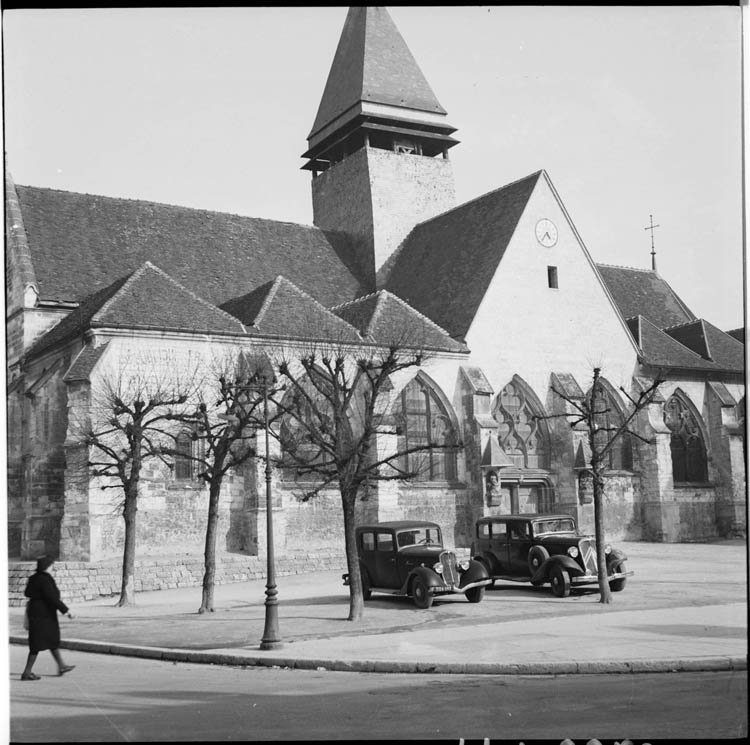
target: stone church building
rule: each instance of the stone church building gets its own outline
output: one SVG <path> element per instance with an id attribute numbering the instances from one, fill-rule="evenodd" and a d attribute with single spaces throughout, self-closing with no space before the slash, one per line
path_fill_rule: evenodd
<path id="1" fill-rule="evenodd" d="M 537 171 L 461 205 L 456 203 L 450 151 L 459 145 L 455 129 L 385 9 L 359 6 L 349 11 L 307 143 L 303 167 L 311 172 L 313 226 L 16 184 L 5 168 L 9 553 L 12 560 L 27 560 L 44 553 L 87 566 L 105 565 L 121 556 L 123 529 L 113 490 L 102 490 L 84 469 L 70 423 L 86 413 L 95 380 L 143 353 L 167 368 L 218 348 L 257 348 L 345 339 L 352 347 L 383 344 L 397 328 L 417 329 L 427 354 L 422 367 L 394 384 L 391 409 L 407 426 L 382 436 L 384 447 L 414 443 L 427 433 L 447 447 L 434 451 L 417 481 L 374 483 L 360 506 L 361 519 L 429 518 L 441 524 L 448 543 L 468 548 L 476 518 L 500 512 L 564 512 L 575 516 L 584 530 L 593 530 L 593 509 L 583 432 L 557 417 L 564 405 L 552 388 L 580 397 L 591 387 L 592 360 L 602 368 L 613 423 L 628 415 L 629 400 L 661 373 L 667 381 L 635 424 L 647 442 L 625 438 L 609 456 L 605 501 L 608 538 L 676 542 L 746 534 L 744 334 L 729 334 L 693 314 L 656 270 L 597 264 L 585 247 L 548 172 Z M 208 491 L 186 462 L 170 469 L 155 461 L 147 467 L 139 499 L 137 557 L 202 555 Z M 297 499 L 301 485 L 295 475 L 274 470 L 272 484 L 277 557 L 344 556 L 340 497 L 332 490 L 307 503 Z M 228 477 L 222 498 L 218 547 L 228 562 L 264 556 L 266 508 L 262 465 L 252 462 Z"/>

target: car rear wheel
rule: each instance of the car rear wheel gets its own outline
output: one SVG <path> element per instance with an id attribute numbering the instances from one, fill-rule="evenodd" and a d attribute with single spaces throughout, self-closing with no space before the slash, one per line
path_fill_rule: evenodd
<path id="1" fill-rule="evenodd" d="M 429 609 L 433 602 L 433 597 L 423 580 L 418 577 L 414 579 L 412 587 L 412 595 L 415 606 L 421 609 Z"/>
<path id="2" fill-rule="evenodd" d="M 553 594 L 557 597 L 562 598 L 567 597 L 570 593 L 570 577 L 568 571 L 558 566 L 555 566 L 552 571 L 550 581 Z"/>
<path id="3" fill-rule="evenodd" d="M 609 581 L 609 587 L 612 592 L 619 592 L 623 590 L 625 586 L 627 577 L 622 577 L 617 579 Z M 624 562 L 619 565 L 618 571 L 625 572 L 625 564 Z"/>
<path id="4" fill-rule="evenodd" d="M 467 590 L 465 594 L 467 599 L 470 603 L 478 603 L 482 601 L 484 597 L 485 593 L 485 586 L 481 586 L 479 587 L 475 587 Z"/>
<path id="5" fill-rule="evenodd" d="M 369 600 L 372 594 L 371 589 L 371 585 L 368 573 L 366 569 L 361 569 L 361 574 L 362 594 L 364 600 Z"/>

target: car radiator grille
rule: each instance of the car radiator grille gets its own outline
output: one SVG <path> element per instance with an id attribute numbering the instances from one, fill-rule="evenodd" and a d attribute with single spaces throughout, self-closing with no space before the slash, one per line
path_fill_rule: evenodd
<path id="1" fill-rule="evenodd" d="M 459 581 L 456 557 L 455 553 L 446 551 L 441 553 L 439 559 L 443 567 L 443 576 L 444 580 L 447 585 L 458 585 Z"/>
<path id="2" fill-rule="evenodd" d="M 596 546 L 595 542 L 590 540 L 581 540 L 579 544 L 580 553 L 586 573 L 597 574 L 597 569 Z"/>

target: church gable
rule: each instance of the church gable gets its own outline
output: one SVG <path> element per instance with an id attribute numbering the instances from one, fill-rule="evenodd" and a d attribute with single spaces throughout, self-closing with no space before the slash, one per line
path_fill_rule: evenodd
<path id="1" fill-rule="evenodd" d="M 360 342 L 361 338 L 353 327 L 324 307 L 313 298 L 305 293 L 284 277 L 280 276 L 273 281 L 244 296 L 229 301 L 222 306 L 224 310 L 240 319 L 248 328 L 251 333 L 296 339 L 300 338 L 341 342 Z"/>

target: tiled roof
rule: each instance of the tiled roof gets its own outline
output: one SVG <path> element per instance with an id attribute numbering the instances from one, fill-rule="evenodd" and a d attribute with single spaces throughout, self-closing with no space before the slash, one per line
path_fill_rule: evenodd
<path id="1" fill-rule="evenodd" d="M 667 282 L 662 279 L 656 271 L 597 264 L 597 268 L 623 317 L 627 319 L 640 315 L 646 318 L 659 328 L 685 323 L 696 318 L 672 289 Z"/>
<path id="2" fill-rule="evenodd" d="M 643 351 L 643 363 L 657 367 L 675 367 L 707 371 L 721 369 L 715 363 L 704 359 L 657 327 L 642 315 L 634 318 L 627 319 L 627 324 L 636 341 Z"/>
<path id="3" fill-rule="evenodd" d="M 332 311 L 359 330 L 362 336 L 380 344 L 429 350 L 459 352 L 468 351 L 465 345 L 451 338 L 449 334 L 431 320 L 415 310 L 400 298 L 385 290 L 381 291 L 338 307 L 334 307 Z"/>
<path id="4" fill-rule="evenodd" d="M 745 342 L 745 330 L 744 326 L 739 328 L 730 330 L 726 332 L 726 333 L 744 344 Z"/>
<path id="5" fill-rule="evenodd" d="M 182 286 L 150 262 L 145 262 L 138 270 L 83 299 L 79 307 L 74 309 L 31 347 L 27 356 L 31 358 L 79 336 L 92 327 L 155 328 L 159 329 L 207 333 L 245 333 L 242 324 L 235 318 L 210 304 Z"/>
<path id="6" fill-rule="evenodd" d="M 541 171 L 466 203 L 416 226 L 408 236 L 394 260 L 385 287 L 445 329 L 455 338 L 464 338 L 508 245 L 533 189 L 541 175 Z"/>
<path id="7" fill-rule="evenodd" d="M 325 341 L 348 342 L 362 341 L 355 328 L 327 309 L 284 277 L 281 276 L 246 295 L 229 301 L 221 306 L 224 310 L 238 318 L 247 326 L 249 333 L 290 338 L 301 338 Z"/>
<path id="8" fill-rule="evenodd" d="M 16 185 L 29 248 L 42 300 L 79 301 L 151 260 L 188 289 L 216 305 L 246 293 L 282 274 L 327 306 L 344 302 L 372 288 L 360 286 L 357 262 L 347 237 L 309 226 L 154 203 Z"/>
<path id="9" fill-rule="evenodd" d="M 745 348 L 743 343 L 709 323 L 703 319 L 699 319 L 690 323 L 663 329 L 666 333 L 705 359 L 713 361 L 723 369 L 740 371 L 744 369 Z"/>
<path id="10" fill-rule="evenodd" d="M 320 104 L 310 135 L 315 133 L 361 101 L 391 105 L 421 111 L 445 113 L 386 9 L 382 7 L 360 6 L 349 9 Z"/>
<path id="11" fill-rule="evenodd" d="M 575 378 L 571 373 L 560 372 L 554 373 L 551 373 L 551 381 L 553 388 L 571 399 L 581 399 L 584 395 L 582 390 Z"/>
<path id="12" fill-rule="evenodd" d="M 71 365 L 63 378 L 65 382 L 72 382 L 87 381 L 96 364 L 108 347 L 108 342 L 95 348 L 89 345 L 84 346 Z"/>

